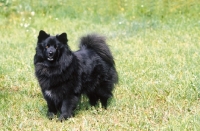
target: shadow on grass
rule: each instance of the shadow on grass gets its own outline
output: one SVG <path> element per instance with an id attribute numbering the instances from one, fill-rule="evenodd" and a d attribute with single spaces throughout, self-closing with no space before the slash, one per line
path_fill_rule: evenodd
<path id="1" fill-rule="evenodd" d="M 73 117 L 75 117 L 80 114 L 79 113 L 81 114 L 82 111 L 86 111 L 95 110 L 98 112 L 99 108 L 101 111 L 102 107 L 100 103 L 99 101 L 98 104 L 94 107 L 92 107 L 89 103 L 89 99 L 86 97 L 88 96 L 82 95 L 76 109 L 75 109 Z M 46 117 L 48 120 L 47 115 L 47 105 L 45 101 L 45 104 L 40 105 L 38 108 L 39 108 L 39 112 L 42 117 Z M 55 115 L 53 119 L 55 118 L 55 119 L 59 118 L 60 114 L 58 111 L 57 115 Z M 111 103 L 111 100 L 113 99 L 109 99 L 108 103 L 108 107 Z"/>

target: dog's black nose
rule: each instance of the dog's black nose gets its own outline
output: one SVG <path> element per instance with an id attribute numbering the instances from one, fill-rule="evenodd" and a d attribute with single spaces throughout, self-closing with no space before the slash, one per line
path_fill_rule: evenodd
<path id="1" fill-rule="evenodd" d="M 48 56 L 49 55 L 51 58 L 53 56 L 53 52 L 49 52 Z"/>

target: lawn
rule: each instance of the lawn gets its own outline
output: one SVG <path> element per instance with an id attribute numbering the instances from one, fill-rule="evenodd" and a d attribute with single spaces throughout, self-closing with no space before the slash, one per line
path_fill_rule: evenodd
<path id="1" fill-rule="evenodd" d="M 109 130 L 148 130 L 157 131 L 164 130 L 183 131 L 200 130 L 200 69 L 199 65 L 200 57 L 200 4 L 199 0 L 179 0 L 175 1 L 165 0 L 156 1 L 150 0 L 127 0 L 93 1 L 76 0 L 72 1 L 62 0 L 53 1 L 47 0 L 42 1 L 20 0 L 16 1 L 0 0 L 0 67 L 0 130 L 47 130 L 51 131 L 64 130 L 100 131 Z M 71 118 L 64 122 L 57 122 L 56 119 L 48 120 L 46 116 L 47 107 L 34 74 L 33 58 L 38 34 L 41 29 L 53 35 L 59 34 L 63 32 L 67 33 L 70 47 L 74 51 L 78 49 L 79 38 L 83 35 L 93 32 L 101 34 L 107 37 L 107 41 L 114 56 L 119 77 L 119 81 L 114 91 L 114 96 L 107 110 L 102 109 L 100 104 L 98 107 L 88 107 L 87 98 L 83 97 L 76 111 L 75 117 Z"/>

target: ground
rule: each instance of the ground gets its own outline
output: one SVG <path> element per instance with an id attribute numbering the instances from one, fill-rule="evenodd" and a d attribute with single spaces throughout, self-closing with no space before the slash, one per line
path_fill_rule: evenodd
<path id="1" fill-rule="evenodd" d="M 96 2 L 75 0 L 70 2 L 62 0 L 58 1 L 41 1 L 20 0 L 16 1 L 0 1 L 0 54 L 0 125 L 2 130 L 160 130 L 200 130 L 200 108 L 199 104 L 200 90 L 200 70 L 199 66 L 200 56 L 200 20 L 199 22 L 200 2 L 197 0 L 192 0 L 162 1 L 155 2 L 151 0 L 143 1 L 137 0 L 133 1 L 117 0 L 111 0 L 107 2 L 102 1 Z M 78 50 L 79 37 L 88 33 L 95 32 L 106 36 L 109 45 L 115 59 L 117 70 L 119 74 L 119 82 L 116 86 L 113 97 L 107 110 L 102 109 L 100 104 L 97 108 L 88 108 L 87 98 L 83 97 L 76 111 L 75 117 L 61 123 L 56 121 L 56 119 L 48 120 L 46 116 L 47 107 L 34 74 L 33 58 L 38 34 L 41 29 L 53 35 L 59 34 L 63 32 L 67 33 L 70 47 L 74 50 Z"/>

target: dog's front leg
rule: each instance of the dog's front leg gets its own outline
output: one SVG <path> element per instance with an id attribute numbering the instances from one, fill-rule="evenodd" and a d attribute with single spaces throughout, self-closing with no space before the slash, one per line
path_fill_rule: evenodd
<path id="1" fill-rule="evenodd" d="M 73 112 L 75 109 L 78 103 L 79 97 L 75 96 L 71 97 L 69 98 L 71 99 L 67 99 L 63 100 L 60 113 L 61 113 L 60 117 L 59 117 L 58 121 L 62 121 L 61 122 L 73 116 Z"/>
<path id="2" fill-rule="evenodd" d="M 47 98 L 46 99 L 48 107 L 47 115 L 50 120 L 54 118 L 54 114 L 55 116 L 57 114 L 57 110 L 55 105 L 53 101 L 51 99 Z"/>

